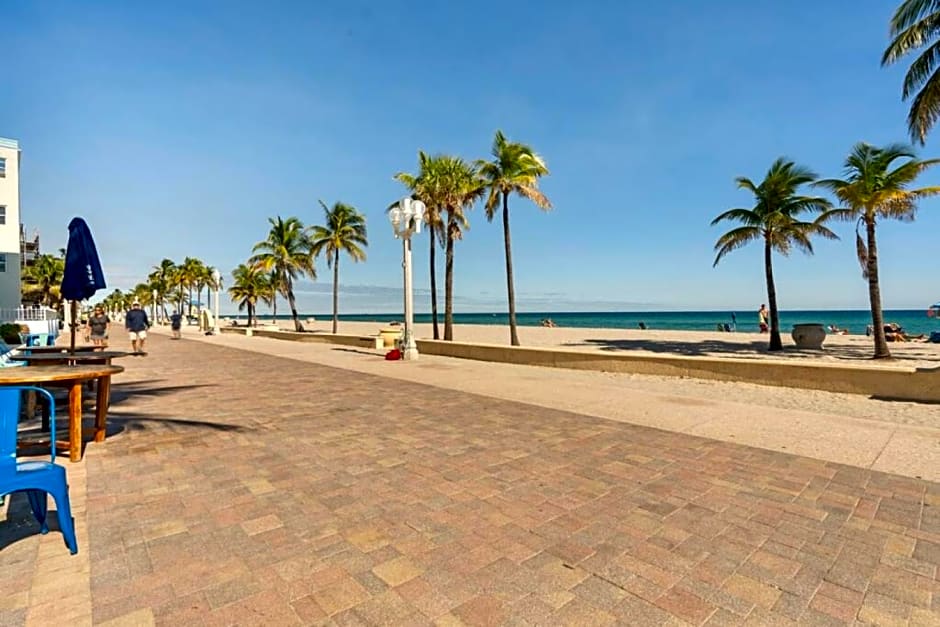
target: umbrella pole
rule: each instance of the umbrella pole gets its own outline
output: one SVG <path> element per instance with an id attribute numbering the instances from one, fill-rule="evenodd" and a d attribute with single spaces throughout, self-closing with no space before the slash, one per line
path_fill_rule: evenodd
<path id="1" fill-rule="evenodd" d="M 73 356 L 75 353 L 76 331 L 77 322 L 76 324 L 77 312 L 77 302 L 73 299 L 70 303 L 70 328 L 71 332 L 70 337 L 70 352 Z"/>

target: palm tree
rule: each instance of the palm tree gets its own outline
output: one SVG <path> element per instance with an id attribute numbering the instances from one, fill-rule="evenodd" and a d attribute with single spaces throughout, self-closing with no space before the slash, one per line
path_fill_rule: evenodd
<path id="1" fill-rule="evenodd" d="M 267 239 L 257 243 L 253 248 L 254 255 L 250 261 L 268 272 L 275 271 L 275 286 L 287 297 L 296 331 L 303 332 L 303 327 L 299 320 L 293 288 L 294 279 L 307 275 L 316 278 L 310 239 L 301 221 L 294 216 L 285 220 L 278 216 L 269 220 L 271 227 Z"/>
<path id="2" fill-rule="evenodd" d="M 940 42 L 937 37 L 940 32 L 940 3 L 935 0 L 905 0 L 897 9 L 890 22 L 890 34 L 893 39 L 883 54 L 882 61 L 883 66 L 895 63 L 913 51 L 926 48 L 911 64 L 906 74 L 902 89 L 902 97 L 906 101 L 913 96 L 908 117 L 908 127 L 913 140 L 924 144 L 926 136 L 940 115 L 940 69 L 937 64 L 940 59 Z"/>
<path id="3" fill-rule="evenodd" d="M 188 275 L 186 269 L 180 265 L 173 268 L 169 273 L 167 277 L 167 290 L 168 294 L 175 291 L 175 299 L 177 304 L 176 309 L 181 315 L 187 315 L 184 309 L 185 293 L 188 283 Z"/>
<path id="4" fill-rule="evenodd" d="M 419 151 L 418 155 L 419 163 L 419 169 L 416 175 L 403 172 L 396 174 L 394 178 L 405 185 L 411 193 L 412 199 L 420 200 L 425 204 L 426 208 L 424 219 L 429 235 L 429 268 L 430 290 L 433 336 L 435 340 L 440 339 L 436 275 L 436 248 L 443 243 L 445 235 L 442 218 L 442 204 L 439 197 L 438 188 L 433 177 L 433 158 L 428 156 L 425 152 Z M 396 201 L 392 206 L 398 205 Z"/>
<path id="5" fill-rule="evenodd" d="M 914 151 L 908 146 L 896 144 L 880 148 L 861 142 L 854 146 L 845 163 L 845 179 L 828 179 L 815 183 L 832 191 L 844 207 L 830 212 L 837 218 L 856 221 L 856 246 L 858 258 L 868 285 L 874 335 L 874 359 L 892 358 L 886 340 L 880 292 L 876 227 L 878 219 L 914 220 L 918 199 L 940 194 L 940 187 L 908 189 L 922 172 L 940 162 L 938 159 L 918 160 Z M 866 239 L 862 239 L 857 228 L 865 225 Z M 891 164 L 900 159 L 907 159 L 903 164 L 893 168 Z"/>
<path id="6" fill-rule="evenodd" d="M 148 281 L 150 284 L 151 290 L 155 290 L 165 319 L 167 314 L 165 302 L 171 290 L 170 279 L 174 272 L 176 267 L 175 262 L 165 257 L 158 265 L 154 266 L 152 271 L 148 276 Z"/>
<path id="7" fill-rule="evenodd" d="M 830 202 L 825 198 L 800 195 L 797 189 L 816 180 L 817 176 L 810 170 L 781 157 L 774 162 L 759 185 L 744 176 L 736 179 L 738 187 L 750 191 L 757 201 L 752 209 L 736 208 L 722 213 L 711 222 L 713 226 L 723 221 L 737 222 L 742 225 L 722 235 L 714 246 L 717 253 L 713 266 L 717 265 L 726 254 L 753 241 L 762 240 L 764 244 L 764 263 L 771 323 L 769 351 L 782 350 L 776 292 L 772 264 L 772 254 L 774 250 L 786 256 L 794 246 L 809 254 L 813 252 L 810 236 L 815 235 L 837 240 L 836 235 L 822 224 L 830 218 Z M 814 222 L 800 221 L 800 215 L 821 213 Z"/>
<path id="8" fill-rule="evenodd" d="M 456 241 L 462 238 L 463 231 L 469 227 L 465 212 L 484 194 L 484 184 L 475 165 L 457 157 L 445 155 L 433 157 L 428 164 L 427 178 L 428 184 L 441 209 L 445 240 L 445 316 L 444 341 L 453 341 L 454 251 Z"/>
<path id="9" fill-rule="evenodd" d="M 232 272 L 233 280 L 233 285 L 227 290 L 233 301 L 237 303 L 239 311 L 247 308 L 248 317 L 247 326 L 251 327 L 255 318 L 256 306 L 259 300 L 266 301 L 271 295 L 270 275 L 254 264 L 241 264 Z"/>
<path id="10" fill-rule="evenodd" d="M 538 189 L 538 179 L 549 172 L 544 160 L 525 144 L 508 141 L 501 131 L 497 129 L 492 148 L 493 161 L 489 162 L 481 160 L 476 163 L 489 191 L 485 207 L 487 219 L 492 221 L 502 203 L 502 210 L 511 346 L 519 346 L 516 318 L 509 213 L 509 195 L 515 194 L 529 199 L 540 208 L 546 210 L 551 208 L 550 200 Z"/>
<path id="11" fill-rule="evenodd" d="M 335 335 L 338 330 L 338 308 L 339 256 L 341 251 L 345 251 L 354 262 L 365 260 L 366 256 L 363 248 L 368 246 L 365 219 L 354 207 L 338 202 L 330 209 L 321 199 L 320 204 L 323 208 L 326 221 L 326 226 L 313 226 L 311 230 L 311 250 L 314 256 L 325 253 L 328 267 L 333 268 L 333 318 L 332 331 Z"/>
<path id="12" fill-rule="evenodd" d="M 188 291 L 188 307 L 185 315 L 193 316 L 193 288 L 197 286 L 202 279 L 205 269 L 205 265 L 201 260 L 191 257 L 186 257 L 181 265 L 182 280 L 185 282 L 185 286 Z"/>
<path id="13" fill-rule="evenodd" d="M 37 257 L 30 266 L 25 267 L 22 279 L 22 288 L 26 299 L 33 300 L 44 306 L 56 308 L 61 300 L 59 292 L 59 288 L 64 274 L 64 258 L 53 255 L 43 254 Z"/>

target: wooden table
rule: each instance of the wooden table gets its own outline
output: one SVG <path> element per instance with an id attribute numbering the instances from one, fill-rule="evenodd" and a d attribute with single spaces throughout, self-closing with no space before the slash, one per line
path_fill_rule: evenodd
<path id="1" fill-rule="evenodd" d="M 99 442 L 104 441 L 111 376 L 123 372 L 124 367 L 111 365 L 55 365 L 53 366 L 32 366 L 0 368 L 0 386 L 33 385 L 63 386 L 69 388 L 69 437 L 68 446 L 70 461 L 75 462 L 81 460 L 82 432 L 82 386 L 85 381 L 98 380 L 94 434 L 94 441 Z M 59 446 L 55 434 L 51 434 L 54 445 Z"/>
<path id="2" fill-rule="evenodd" d="M 69 350 L 68 347 L 58 346 L 43 346 L 39 347 L 25 347 L 21 350 L 31 355 L 64 353 Z M 93 345 L 84 345 L 75 347 L 75 353 L 87 353 L 99 350 L 100 349 L 104 349 L 106 347 Z"/>
<path id="3" fill-rule="evenodd" d="M 91 365 L 110 365 L 112 359 L 127 357 L 129 353 L 121 351 L 95 351 L 72 354 L 66 352 L 22 355 L 15 356 L 14 360 L 26 362 L 30 366 L 70 365 L 74 364 Z"/>

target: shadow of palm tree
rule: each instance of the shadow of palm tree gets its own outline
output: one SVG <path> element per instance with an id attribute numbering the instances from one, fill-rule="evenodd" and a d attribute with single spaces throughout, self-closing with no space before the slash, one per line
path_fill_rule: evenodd
<path id="1" fill-rule="evenodd" d="M 143 385 L 148 382 L 133 382 L 135 383 L 116 384 L 112 384 L 111 390 L 110 403 L 112 406 L 136 397 L 146 397 L 151 398 L 169 396 L 182 391 L 210 387 L 218 387 L 217 384 L 170 385 L 164 386 L 151 386 Z"/>
<path id="2" fill-rule="evenodd" d="M 124 431 L 145 431 L 156 426 L 161 426 L 167 430 L 174 431 L 193 429 L 203 429 L 224 432 L 246 432 L 255 430 L 251 427 L 235 424 L 195 420 L 150 414 L 146 415 L 135 413 L 109 412 L 108 421 L 105 436 L 110 437 Z"/>
<path id="3" fill-rule="evenodd" d="M 587 339 L 583 341 L 567 343 L 563 346 L 576 347 L 593 347 L 608 351 L 644 351 L 656 353 L 666 353 L 687 356 L 702 356 L 706 357 L 718 354 L 737 357 L 743 357 L 763 355 L 767 353 L 768 342 L 761 341 L 741 342 L 726 342 L 718 340 L 685 341 L 669 340 L 627 339 L 620 340 L 598 339 Z"/>
<path id="4" fill-rule="evenodd" d="M 566 347 L 592 347 L 607 351 L 632 351 L 685 356 L 749 358 L 771 355 L 781 359 L 805 357 L 807 355 L 817 355 L 827 359 L 858 362 L 868 361 L 872 359 L 872 348 L 866 345 L 834 345 L 825 347 L 821 350 L 801 349 L 795 346 L 785 346 L 783 351 L 769 353 L 767 341 L 727 341 L 712 339 L 695 341 L 638 339 L 587 339 L 582 341 L 565 343 Z M 893 360 L 902 366 L 907 362 L 922 362 L 926 358 L 923 354 L 895 351 Z"/>

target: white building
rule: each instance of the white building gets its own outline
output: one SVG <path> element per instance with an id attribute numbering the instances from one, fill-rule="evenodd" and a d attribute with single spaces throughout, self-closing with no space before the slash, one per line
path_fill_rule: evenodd
<path id="1" fill-rule="evenodd" d="M 20 280 L 20 228 L 19 181 L 20 149 L 17 141 L 0 137 L 0 309 L 8 310 L 19 307 L 21 301 Z"/>

